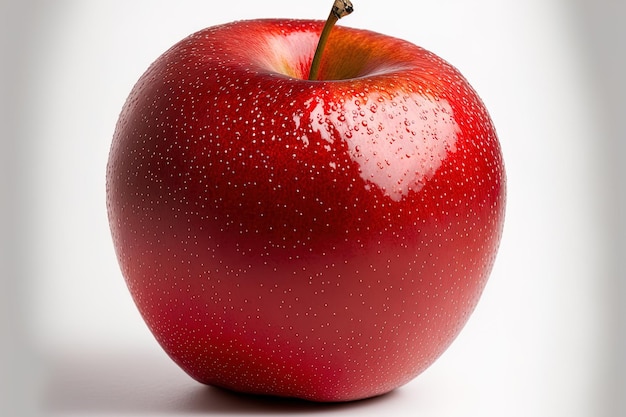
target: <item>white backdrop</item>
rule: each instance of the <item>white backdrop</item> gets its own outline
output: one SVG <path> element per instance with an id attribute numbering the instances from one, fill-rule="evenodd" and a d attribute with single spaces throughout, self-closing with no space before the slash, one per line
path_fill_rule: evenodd
<path id="1" fill-rule="evenodd" d="M 135 309 L 116 262 L 107 224 L 105 201 L 105 167 L 115 122 L 128 92 L 149 64 L 168 47 L 197 29 L 234 20 L 267 17 L 326 18 L 331 1 L 321 0 L 286 5 L 284 0 L 222 2 L 145 0 L 23 1 L 2 4 L 2 142 L 3 232 L 2 329 L 5 336 L 0 390 L 7 410 L 41 415 L 230 414 L 311 414 L 449 416 L 618 416 L 618 397 L 626 391 L 621 377 L 624 309 L 619 307 L 622 293 L 618 259 L 622 254 L 617 232 L 622 225 L 619 209 L 624 193 L 616 167 L 624 149 L 616 125 L 623 85 L 611 84 L 611 77 L 619 79 L 624 37 L 614 37 L 622 6 L 612 1 L 504 0 L 449 0 L 433 2 L 354 0 L 356 12 L 339 24 L 364 28 L 399 37 L 428 48 L 459 68 L 485 101 L 499 132 L 508 174 L 507 222 L 496 265 L 479 306 L 456 342 L 431 368 L 405 387 L 379 399 L 340 406 L 324 406 L 246 398 L 199 386 L 179 370 L 160 350 Z"/>

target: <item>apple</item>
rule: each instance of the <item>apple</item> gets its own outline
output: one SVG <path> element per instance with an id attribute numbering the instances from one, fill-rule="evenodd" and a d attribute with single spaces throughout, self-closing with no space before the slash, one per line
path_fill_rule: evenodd
<path id="1" fill-rule="evenodd" d="M 248 20 L 207 28 L 184 39 L 160 56 L 137 82 L 123 108 L 115 130 L 107 168 L 107 209 L 116 253 L 130 293 L 148 327 L 167 354 L 196 381 L 240 392 L 300 398 L 315 401 L 349 401 L 383 394 L 407 383 L 431 365 L 458 335 L 476 305 L 490 273 L 501 237 L 505 208 L 505 170 L 496 131 L 483 103 L 459 71 L 431 52 L 402 40 L 365 30 L 337 26 L 327 39 L 316 79 L 307 79 L 324 22 L 300 20 Z"/>

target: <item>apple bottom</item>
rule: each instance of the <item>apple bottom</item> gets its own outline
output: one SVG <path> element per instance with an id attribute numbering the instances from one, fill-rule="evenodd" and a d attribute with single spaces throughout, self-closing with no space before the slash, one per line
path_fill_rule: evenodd
<path id="1" fill-rule="evenodd" d="M 293 397 L 317 401 L 350 401 L 384 394 L 408 382 L 425 369 L 449 346 L 473 311 L 484 286 L 493 260 L 484 258 L 496 250 L 488 245 L 476 247 L 473 239 L 444 231 L 428 234 L 424 229 L 415 242 L 382 241 L 366 246 L 348 258 L 342 250 L 279 263 L 237 255 L 224 249 L 209 248 L 214 264 L 198 262 L 195 254 L 166 260 L 147 251 L 141 254 L 142 264 L 131 276 L 142 277 L 128 283 L 145 321 L 163 348 L 183 370 L 200 382 L 246 393 Z M 494 233 L 488 224 L 474 235 L 480 241 Z M 432 246 L 445 247 L 434 257 L 423 243 L 426 238 Z"/>

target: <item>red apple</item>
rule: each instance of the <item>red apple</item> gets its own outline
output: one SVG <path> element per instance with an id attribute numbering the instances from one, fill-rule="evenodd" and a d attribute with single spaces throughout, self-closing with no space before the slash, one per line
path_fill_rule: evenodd
<path id="1" fill-rule="evenodd" d="M 324 22 L 291 20 L 257 20 L 232 23 L 201 30 L 173 46 L 153 63 L 131 92 L 115 130 L 107 171 L 107 205 L 113 239 L 122 272 L 138 309 L 161 346 L 180 367 L 199 382 L 243 392 L 328 401 L 356 400 L 385 393 L 408 382 L 435 361 L 459 333 L 476 305 L 490 273 L 500 239 L 505 209 L 505 176 L 501 151 L 492 121 L 477 94 L 457 70 L 437 56 L 411 43 L 368 31 L 339 27 L 330 34 L 317 81 L 306 80 Z"/>

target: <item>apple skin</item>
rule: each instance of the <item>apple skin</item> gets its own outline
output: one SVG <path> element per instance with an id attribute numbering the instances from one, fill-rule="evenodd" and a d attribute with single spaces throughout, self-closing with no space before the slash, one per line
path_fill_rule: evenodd
<path id="1" fill-rule="evenodd" d="M 479 97 L 457 70 L 437 56 L 408 42 L 368 31 L 338 27 L 331 33 L 320 71 L 320 81 L 306 80 L 323 21 L 251 20 L 204 29 L 179 42 L 155 61 L 135 85 L 122 111 L 115 131 L 107 168 L 107 208 L 116 253 L 129 290 L 145 322 L 168 355 L 195 380 L 241 392 L 301 398 L 316 401 L 348 401 L 380 395 L 407 383 L 434 362 L 458 335 L 476 305 L 490 274 L 501 236 L 505 209 L 505 174 L 501 150 L 492 121 Z"/>

